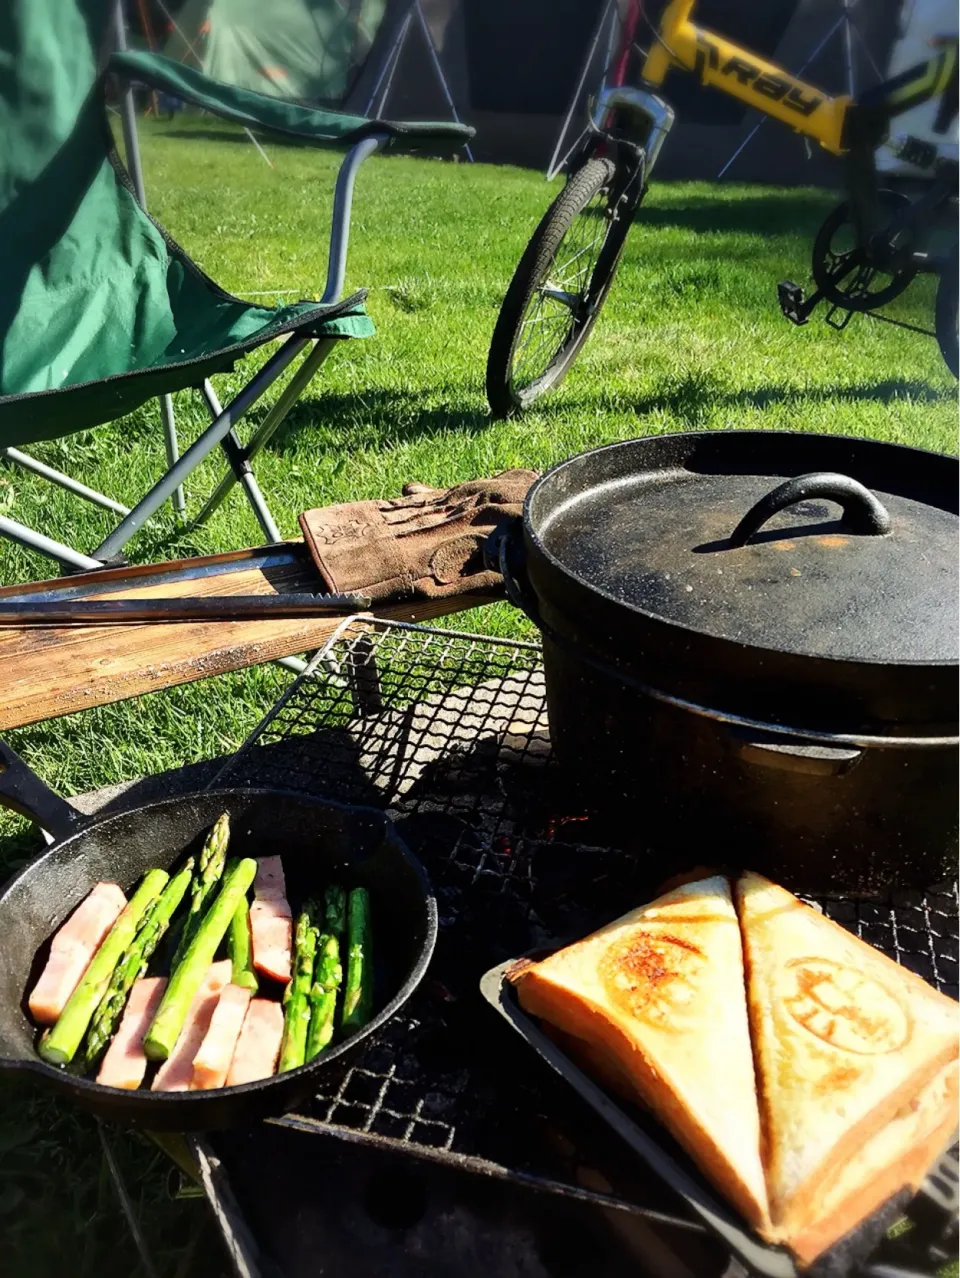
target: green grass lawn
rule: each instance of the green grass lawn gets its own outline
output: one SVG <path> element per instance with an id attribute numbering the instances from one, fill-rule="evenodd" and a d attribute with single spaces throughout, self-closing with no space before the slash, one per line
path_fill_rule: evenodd
<path id="1" fill-rule="evenodd" d="M 285 536 L 297 533 L 297 512 L 327 502 L 394 495 L 409 478 L 441 485 L 519 465 L 542 467 L 596 444 L 642 434 L 697 428 L 772 427 L 868 436 L 953 452 L 957 443 L 956 388 L 932 339 L 862 318 L 840 335 L 817 319 L 797 331 L 779 315 L 774 288 L 786 276 L 806 283 L 809 243 L 834 198 L 822 191 L 690 184 L 654 187 L 630 236 L 620 273 L 596 330 L 564 385 L 520 422 L 491 422 L 482 390 L 486 351 L 501 297 L 527 238 L 556 189 L 526 170 L 376 157 L 362 169 L 357 186 L 347 287 L 368 287 L 378 337 L 341 348 L 257 465 L 258 476 Z M 264 300 L 317 296 L 323 287 L 336 156 L 266 143 L 275 167 L 269 168 L 243 136 L 181 124 L 143 126 L 144 165 L 151 209 L 197 261 L 227 289 Z M 19 1085 L 0 1083 L 0 1273 L 14 1277 L 126 1278 L 136 1271 L 134 1254 L 107 1182 L 93 1124 Z M 48 781 L 68 794 L 220 753 L 239 744 L 290 677 L 270 666 L 13 732 L 9 740 Z M 163 468 L 163 448 L 154 405 L 118 424 L 33 448 L 34 455 L 131 504 Z M 187 1275 L 183 1252 L 201 1220 L 197 1203 L 168 1203 L 163 1160 L 133 1136 L 118 1150 L 165 1278 Z M 107 517 L 16 470 L 0 469 L 0 511 L 90 550 L 109 530 Z M 203 531 L 182 533 L 166 510 L 129 548 L 140 560 L 255 545 L 259 529 L 236 493 Z M 0 821 L 0 878 L 37 849 L 26 824 L 5 816 Z M 0 578 L 5 583 L 51 575 L 49 562 L 0 542 Z M 897 305 L 894 315 L 929 326 L 933 291 L 921 281 Z M 503 606 L 467 619 L 474 627 L 505 634 L 526 633 L 524 621 Z M 178 396 L 178 419 L 187 440 L 206 422 L 195 395 Z M 189 487 L 195 510 L 217 475 L 212 463 Z M 249 378 L 249 361 L 219 386 L 222 399 Z M 200 1240 L 194 1271 L 213 1275 L 217 1263 Z"/>

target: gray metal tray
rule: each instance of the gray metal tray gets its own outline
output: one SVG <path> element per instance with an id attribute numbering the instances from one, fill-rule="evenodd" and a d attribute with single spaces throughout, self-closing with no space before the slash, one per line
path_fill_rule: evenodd
<path id="1" fill-rule="evenodd" d="M 666 1147 L 674 1142 L 652 1117 L 648 1122 L 638 1111 L 636 1119 L 581 1070 L 520 1006 L 513 986 L 505 975 L 519 960 L 509 959 L 486 972 L 480 982 L 481 995 L 535 1051 L 615 1131 L 663 1182 L 682 1198 L 689 1210 L 729 1247 L 731 1252 L 752 1273 L 767 1278 L 802 1278 L 788 1252 L 758 1240 L 740 1220 L 719 1201 L 679 1146 L 676 1156 Z M 877 1242 L 900 1215 L 910 1196 L 903 1194 L 883 1205 L 840 1244 L 845 1253 L 838 1265 L 828 1262 L 823 1272 L 832 1274 L 853 1271 L 866 1275 L 882 1273 L 887 1278 L 911 1278 L 916 1271 L 884 1266 L 877 1270 L 859 1267 Z M 538 960 L 553 952 L 553 946 L 522 957 Z M 822 1269 L 818 1259 L 808 1278 Z M 943 1205 L 956 1211 L 956 1202 Z"/>

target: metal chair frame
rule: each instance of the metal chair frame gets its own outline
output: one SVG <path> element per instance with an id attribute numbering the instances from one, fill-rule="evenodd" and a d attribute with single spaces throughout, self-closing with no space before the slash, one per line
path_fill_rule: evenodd
<path id="1" fill-rule="evenodd" d="M 335 345 L 335 338 L 314 339 L 294 332 L 225 408 L 208 379 L 200 389 L 212 417 L 211 423 L 188 449 L 180 454 L 171 395 L 164 395 L 159 400 L 168 470 L 132 509 L 14 448 L 0 448 L 0 457 L 51 482 L 81 498 L 121 516 L 120 522 L 89 555 L 6 516 L 0 516 L 0 535 L 56 561 L 67 571 L 89 571 L 120 561 L 125 544 L 169 498 L 180 518 L 185 516 L 184 480 L 219 444 L 230 467 L 191 525 L 199 525 L 213 513 L 236 484 L 240 484 L 269 545 L 283 539 L 256 481 L 250 462 L 269 442 Z M 362 162 L 389 142 L 389 135 L 376 133 L 360 140 L 344 156 L 336 181 L 330 234 L 327 277 L 320 303 L 331 304 L 339 301 L 343 293 L 355 177 Z M 126 85 L 120 104 L 127 165 L 139 203 L 146 210 L 146 203 L 132 87 Z M 246 445 L 236 433 L 237 423 L 302 352 L 303 360 Z M 117 49 L 127 48 L 122 6 L 118 0 L 116 15 Z"/>

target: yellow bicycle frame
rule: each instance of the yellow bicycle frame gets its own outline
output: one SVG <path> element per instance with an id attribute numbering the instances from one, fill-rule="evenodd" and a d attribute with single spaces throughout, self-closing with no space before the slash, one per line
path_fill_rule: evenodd
<path id="1" fill-rule="evenodd" d="M 833 154 L 842 155 L 848 150 L 845 137 L 847 113 L 854 100 L 848 95 L 832 96 L 711 31 L 696 26 L 689 17 L 697 0 L 671 0 L 661 16 L 656 42 L 645 59 L 641 77 L 651 86 L 661 86 L 669 69 L 674 66 L 697 73 L 704 86 L 713 86 L 812 138 Z M 893 115 L 909 100 L 924 100 L 944 91 L 953 70 L 956 57 L 955 45 L 891 83 L 884 100 Z"/>

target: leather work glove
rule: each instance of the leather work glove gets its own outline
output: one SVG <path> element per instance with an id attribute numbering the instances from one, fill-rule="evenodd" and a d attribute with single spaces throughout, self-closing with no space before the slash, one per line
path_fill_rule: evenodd
<path id="1" fill-rule="evenodd" d="M 305 512 L 298 517 L 308 547 L 330 593 L 353 592 L 367 594 L 375 602 L 448 597 L 456 594 L 502 593 L 502 577 L 484 564 L 483 546 L 492 533 L 506 521 L 521 514 L 523 499 L 538 473 L 530 470 L 508 470 L 492 478 L 468 481 L 448 489 L 438 489 L 414 482 L 405 485 L 401 499 L 338 504 Z"/>

